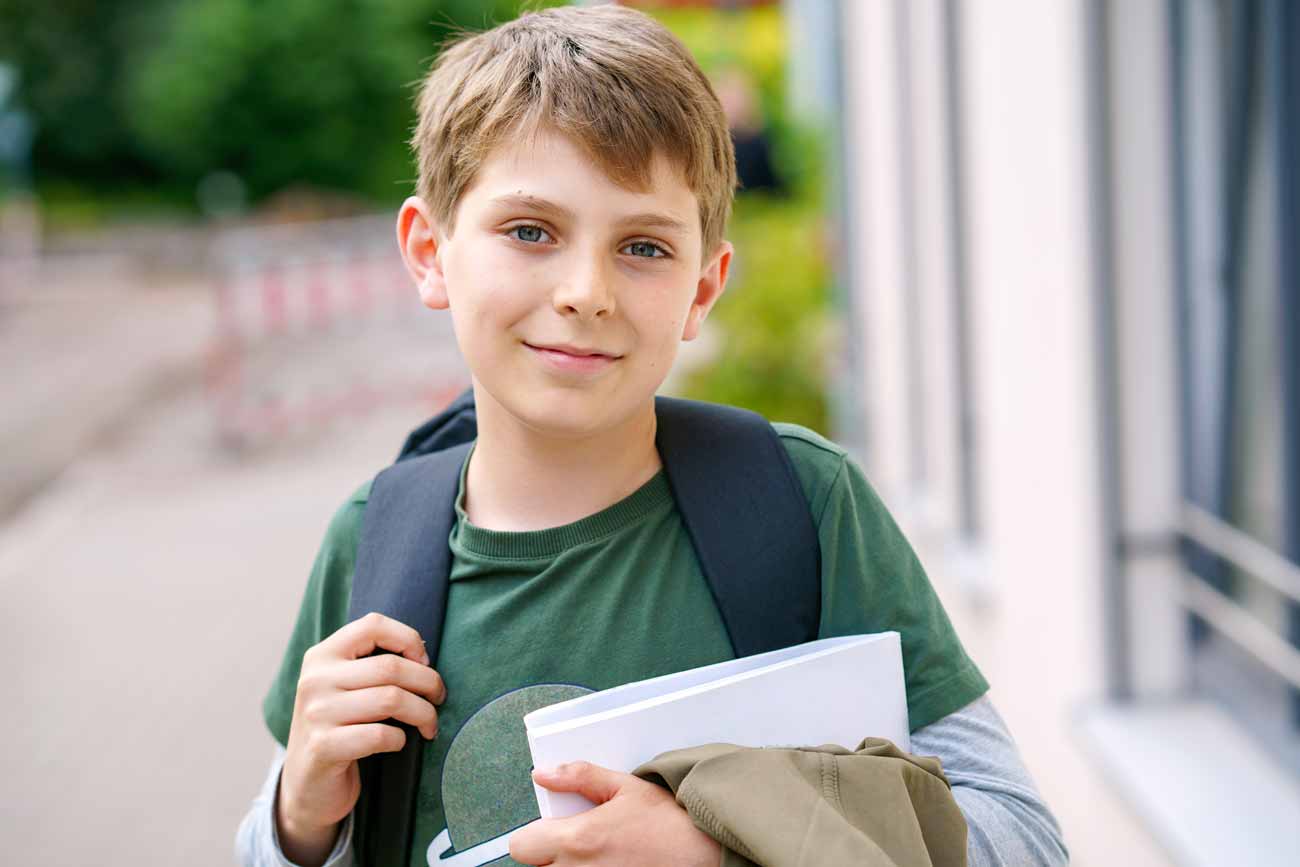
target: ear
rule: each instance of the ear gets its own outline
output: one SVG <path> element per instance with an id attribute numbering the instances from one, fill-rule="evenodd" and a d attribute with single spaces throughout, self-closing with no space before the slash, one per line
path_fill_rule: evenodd
<path id="1" fill-rule="evenodd" d="M 405 267 L 417 286 L 422 303 L 431 309 L 446 309 L 449 305 L 447 289 L 440 260 L 442 236 L 427 203 L 418 196 L 407 197 L 399 212 L 396 229 L 399 248 Z"/>
<path id="2" fill-rule="evenodd" d="M 702 269 L 697 283 L 696 292 L 683 329 L 682 340 L 687 341 L 695 339 L 706 317 L 725 290 L 731 261 L 734 251 L 733 245 L 728 241 L 723 240 L 711 258 Z"/>

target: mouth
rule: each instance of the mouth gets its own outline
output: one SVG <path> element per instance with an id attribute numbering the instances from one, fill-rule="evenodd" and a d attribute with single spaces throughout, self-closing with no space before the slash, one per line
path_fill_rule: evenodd
<path id="1" fill-rule="evenodd" d="M 577 346 L 566 344 L 534 344 L 525 342 L 524 345 L 532 352 L 553 368 L 566 373 L 597 373 L 607 368 L 624 356 L 594 348 Z"/>
<path id="2" fill-rule="evenodd" d="M 550 353 L 562 354 L 578 358 L 603 358 L 614 360 L 623 357 L 617 354 L 598 349 L 578 347 L 567 344 L 534 344 L 525 342 L 526 346 L 532 350 Z"/>

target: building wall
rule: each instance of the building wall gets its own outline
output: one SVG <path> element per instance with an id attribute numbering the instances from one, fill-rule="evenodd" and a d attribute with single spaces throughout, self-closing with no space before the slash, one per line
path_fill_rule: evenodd
<path id="1" fill-rule="evenodd" d="M 993 685 L 992 697 L 1006 717 L 1031 769 L 1062 822 L 1076 865 L 1163 865 L 1167 858 L 1102 778 L 1075 737 L 1072 720 L 1102 697 L 1106 686 L 1102 461 L 1094 290 L 1098 278 L 1090 171 L 1087 10 L 1078 0 L 966 0 L 857 0 L 844 4 L 848 155 L 854 164 L 849 247 L 859 279 L 852 291 L 862 339 L 860 381 L 866 433 L 864 458 L 869 474 L 916 544 L 967 645 Z M 965 452 L 957 435 L 963 369 L 974 438 Z M 948 81 L 940 72 L 949 56 L 958 58 L 956 117 L 947 109 Z M 970 333 L 969 355 L 956 352 L 956 329 L 963 320 Z M 957 12 L 956 43 L 944 43 L 945 15 Z M 963 521 L 962 494 L 970 494 L 974 521 Z M 956 160 L 945 159 L 945 141 L 956 141 Z M 963 482 L 963 461 L 973 470 Z"/>

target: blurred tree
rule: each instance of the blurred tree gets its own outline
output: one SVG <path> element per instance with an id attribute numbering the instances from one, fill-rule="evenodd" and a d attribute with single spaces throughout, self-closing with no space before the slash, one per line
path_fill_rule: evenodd
<path id="1" fill-rule="evenodd" d="M 141 143 L 174 173 L 192 179 L 217 168 L 241 176 L 254 199 L 298 182 L 361 192 L 383 203 L 397 200 L 411 188 L 412 169 L 405 145 L 413 120 L 412 89 L 446 35 L 458 28 L 478 29 L 517 15 L 518 1 L 478 2 L 474 0 L 390 0 L 381 4 L 356 0 L 278 0 L 274 5 L 250 0 L 194 0 L 173 6 L 164 34 L 151 51 L 131 65 L 127 82 L 129 120 Z"/>
<path id="2" fill-rule="evenodd" d="M 717 356 L 687 377 L 686 396 L 747 407 L 775 421 L 793 421 L 825 433 L 829 428 L 825 365 L 834 335 L 830 327 L 828 291 L 830 276 L 824 212 L 818 201 L 770 197 L 756 192 L 738 201 L 728 234 L 736 248 L 731 285 L 710 318 L 719 343 Z"/>
<path id="3" fill-rule="evenodd" d="M 173 189 L 191 201 L 196 183 L 213 170 L 239 175 L 254 199 L 298 183 L 355 191 L 389 204 L 407 191 L 413 171 L 404 146 L 413 120 L 412 88 L 447 35 L 459 28 L 478 29 L 517 15 L 520 0 L 279 0 L 275 3 L 233 0 L 0 0 L 0 59 L 14 63 L 22 73 L 22 100 L 31 110 L 38 129 L 33 156 L 39 184 L 69 183 L 100 190 L 145 185 Z"/>
<path id="4" fill-rule="evenodd" d="M 787 104 L 786 63 L 789 47 L 782 8 L 777 4 L 755 8 L 665 8 L 645 3 L 645 7 L 681 38 L 726 95 L 727 78 L 740 75 L 753 87 L 784 197 L 743 189 L 738 192 L 728 234 L 736 248 L 730 287 L 709 319 L 717 341 L 717 355 L 686 378 L 686 395 L 750 408 L 773 420 L 796 422 L 826 433 L 830 426 L 826 367 L 836 336 L 831 317 L 831 275 L 826 222 L 826 137 L 823 130 L 805 127 L 793 117 Z"/>
<path id="5" fill-rule="evenodd" d="M 32 165 L 39 175 L 53 179 L 97 178 L 111 184 L 155 179 L 155 174 L 122 119 L 121 81 L 125 63 L 147 34 L 149 21 L 158 11 L 171 5 L 172 0 L 136 0 L 130 3 L 95 0 L 0 0 L 0 60 L 18 68 L 17 100 L 32 113 L 36 134 L 32 147 Z"/>
<path id="6" fill-rule="evenodd" d="M 16 100 L 17 80 L 17 69 L 10 65 L 0 62 L 0 204 L 11 191 L 27 189 L 30 182 L 30 145 L 32 134 L 32 124 L 29 115 Z"/>

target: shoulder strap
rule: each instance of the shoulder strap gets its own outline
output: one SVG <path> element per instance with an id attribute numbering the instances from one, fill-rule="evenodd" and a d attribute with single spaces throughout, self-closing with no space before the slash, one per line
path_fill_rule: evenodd
<path id="1" fill-rule="evenodd" d="M 471 446 L 468 442 L 445 450 L 401 461 L 381 472 L 373 483 L 364 515 L 352 586 L 349 622 L 374 610 L 413 626 L 424 640 L 432 664 L 436 665 L 449 585 L 451 557 L 447 542 L 455 521 L 454 502 L 459 485 L 459 475 Z M 406 732 L 406 744 L 399 753 L 376 754 L 361 761 L 362 793 L 354 817 L 354 851 L 363 865 L 404 864 L 413 841 L 416 795 L 424 743 L 416 728 L 390 720 Z"/>
<path id="2" fill-rule="evenodd" d="M 421 455 L 440 451 L 475 439 L 477 435 L 476 412 L 472 388 L 467 388 L 442 410 L 408 435 L 396 460 L 401 461 Z"/>
<path id="3" fill-rule="evenodd" d="M 674 497 L 737 656 L 750 655 L 816 639 L 820 617 L 820 549 L 816 528 L 791 460 L 770 423 L 760 415 L 734 407 L 661 397 L 656 400 L 658 423 L 656 441 Z"/>

